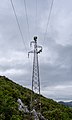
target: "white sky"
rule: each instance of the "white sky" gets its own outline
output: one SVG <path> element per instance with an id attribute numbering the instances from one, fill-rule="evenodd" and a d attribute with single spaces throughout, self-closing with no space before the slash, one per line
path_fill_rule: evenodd
<path id="1" fill-rule="evenodd" d="M 48 15 L 49 13 L 50 7 L 52 0 L 38 0 L 37 3 L 37 25 L 35 25 L 36 11 L 36 0 L 26 0 L 26 2 L 28 18 L 30 32 L 30 36 L 29 38 L 28 32 L 28 28 L 26 20 L 25 8 L 23 2 L 23 0 L 13 0 L 13 1 L 17 15 L 20 25 L 23 35 L 27 50 L 26 52 L 19 32 L 15 17 L 13 11 L 10 1 L 11 0 L 2 0 L 0 4 L 0 75 L 4 75 L 8 77 L 14 81 L 26 87 L 32 88 L 31 87 L 32 66 L 32 62 L 33 56 L 32 56 L 28 59 L 27 53 L 30 49 L 30 48 L 29 44 L 31 40 L 33 40 L 34 35 L 38 35 L 38 44 L 43 46 L 43 51 L 39 56 L 40 71 L 41 89 L 41 93 L 47 97 L 52 98 L 56 100 L 64 100 L 64 101 L 68 100 L 68 101 L 72 99 L 72 92 L 71 94 L 72 88 L 72 0 L 54 0 L 54 2 L 50 20 L 46 35 L 45 37 L 46 39 L 44 41 L 44 35 L 46 28 Z"/>

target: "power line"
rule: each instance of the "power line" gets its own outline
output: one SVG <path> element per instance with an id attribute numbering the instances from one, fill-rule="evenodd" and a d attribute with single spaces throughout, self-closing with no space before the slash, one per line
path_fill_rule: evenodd
<path id="1" fill-rule="evenodd" d="M 26 2 L 27 1 L 23 0 L 24 2 L 25 11 L 26 15 L 26 19 L 28 28 L 29 40 L 30 38 L 30 32 L 29 25 L 27 12 Z"/>
<path id="2" fill-rule="evenodd" d="M 22 39 L 24 46 L 26 50 L 27 52 L 27 50 L 23 36 L 20 26 L 17 16 L 15 10 L 13 3 L 13 2 L 14 1 L 10 0 L 11 2 L 12 7 L 14 12 L 17 23 L 19 29 Z"/>
<path id="3" fill-rule="evenodd" d="M 36 35 L 37 33 L 37 0 L 35 0 L 35 12 L 34 16 L 35 14 L 34 25 L 34 31 Z"/>
<path id="4" fill-rule="evenodd" d="M 46 29 L 44 36 L 44 41 L 45 39 L 45 38 L 47 31 L 49 25 L 51 14 L 53 6 L 54 0 L 52 0 L 52 1 L 49 14 L 48 17 L 48 19 Z"/>
<path id="5" fill-rule="evenodd" d="M 36 10 L 35 21 L 36 33 L 37 31 L 37 0 L 36 1 Z"/>
<path id="6" fill-rule="evenodd" d="M 37 25 L 37 0 L 36 1 L 36 27 Z"/>

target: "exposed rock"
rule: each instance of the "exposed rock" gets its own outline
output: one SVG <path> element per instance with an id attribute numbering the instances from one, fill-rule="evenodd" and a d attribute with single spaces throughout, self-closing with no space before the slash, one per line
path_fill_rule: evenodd
<path id="1" fill-rule="evenodd" d="M 21 99 L 18 98 L 17 102 L 19 103 L 18 109 L 21 111 L 23 111 L 25 113 L 29 113 L 29 111 L 27 107 L 28 106 L 25 106 L 21 100 Z"/>

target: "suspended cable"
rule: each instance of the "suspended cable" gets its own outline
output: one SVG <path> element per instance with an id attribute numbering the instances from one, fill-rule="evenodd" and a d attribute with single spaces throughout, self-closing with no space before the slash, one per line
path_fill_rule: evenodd
<path id="1" fill-rule="evenodd" d="M 14 13 L 17 23 L 19 29 L 22 39 L 24 46 L 26 50 L 27 52 L 27 50 L 23 36 L 20 26 L 20 24 L 19 24 L 17 16 L 15 10 L 13 3 L 13 2 L 14 1 L 10 0 L 11 2 L 11 3 Z"/>
<path id="2" fill-rule="evenodd" d="M 34 31 L 36 35 L 37 33 L 37 0 L 35 0 L 35 12 L 34 16 L 35 14 L 34 26 Z"/>
<path id="3" fill-rule="evenodd" d="M 26 19 L 28 28 L 29 40 L 30 38 L 30 32 L 29 25 L 27 12 L 26 2 L 27 1 L 23 0 L 24 2 L 25 11 L 26 15 Z"/>
<path id="4" fill-rule="evenodd" d="M 37 25 L 37 0 L 36 1 L 36 27 Z"/>
<path id="5" fill-rule="evenodd" d="M 36 1 L 36 11 L 35 22 L 36 31 L 34 32 L 37 32 L 37 0 Z"/>
<path id="6" fill-rule="evenodd" d="M 44 36 L 44 41 L 47 33 L 47 30 L 49 25 L 51 14 L 53 6 L 54 0 L 52 0 L 52 1 L 49 14 L 48 17 L 47 24 Z"/>

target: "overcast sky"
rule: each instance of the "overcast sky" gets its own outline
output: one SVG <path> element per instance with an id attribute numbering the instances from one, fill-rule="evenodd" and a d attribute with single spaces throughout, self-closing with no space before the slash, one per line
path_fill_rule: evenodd
<path id="1" fill-rule="evenodd" d="M 25 87 L 31 88 L 32 65 L 33 59 L 32 54 L 28 60 L 28 54 L 26 53 L 32 49 L 29 45 L 31 40 L 33 40 L 33 38 L 36 34 L 38 37 L 38 44 L 43 46 L 43 51 L 39 56 L 40 73 L 41 89 L 41 94 L 49 98 L 51 98 L 55 100 L 62 100 L 67 101 L 72 100 L 72 0 L 54 0 L 54 2 L 50 19 L 49 25 L 47 31 L 47 33 L 44 40 L 44 34 L 46 29 L 49 12 L 52 0 L 38 0 L 37 5 L 37 19 L 36 16 L 36 0 L 26 0 L 27 13 L 28 17 L 29 28 L 30 32 L 30 36 L 29 37 L 28 30 L 28 25 L 27 25 L 25 9 L 23 0 L 13 0 L 13 2 L 18 19 L 23 35 L 25 44 L 27 49 L 27 51 L 25 49 L 17 24 L 10 0 L 2 0 L 0 4 L 0 75 L 4 75 L 16 82 Z M 37 25 L 36 22 L 36 18 L 37 20 Z"/>

